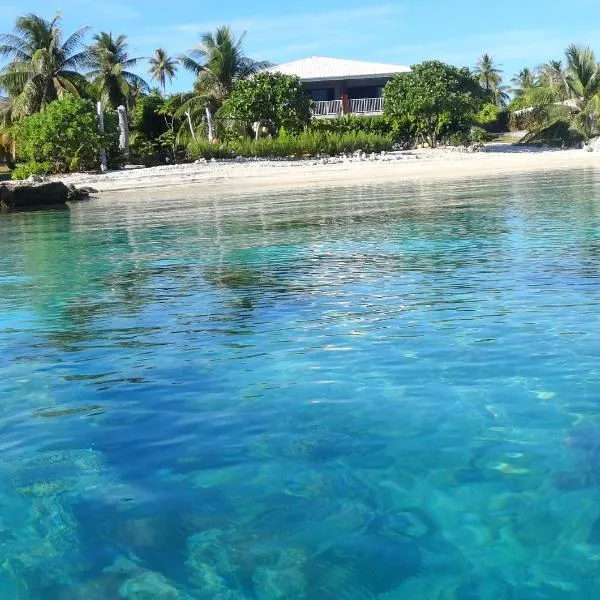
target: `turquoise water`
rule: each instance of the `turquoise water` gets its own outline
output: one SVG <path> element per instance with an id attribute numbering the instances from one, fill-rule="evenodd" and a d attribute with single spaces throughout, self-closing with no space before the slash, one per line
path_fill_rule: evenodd
<path id="1" fill-rule="evenodd" d="M 0 543 L 0 598 L 26 600 L 265 600 L 590 599 L 600 594 L 600 177 L 590 170 L 482 181 L 375 187 L 218 198 L 199 188 L 196 198 L 163 202 L 149 197 L 133 202 L 92 201 L 67 210 L 0 215 Z"/>

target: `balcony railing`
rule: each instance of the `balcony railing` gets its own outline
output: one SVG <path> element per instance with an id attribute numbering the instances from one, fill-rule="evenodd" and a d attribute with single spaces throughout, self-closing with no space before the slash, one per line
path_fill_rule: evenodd
<path id="1" fill-rule="evenodd" d="M 339 100 L 325 101 L 318 101 L 314 103 L 313 114 L 316 117 L 335 117 L 344 114 L 381 114 L 383 111 L 383 98 L 366 98 L 362 99 Z"/>
<path id="2" fill-rule="evenodd" d="M 349 112 L 353 114 L 375 114 L 383 112 L 383 98 L 366 98 L 362 99 L 351 99 L 349 102 Z"/>
<path id="3" fill-rule="evenodd" d="M 331 101 L 318 101 L 314 103 L 313 114 L 315 116 L 337 116 L 343 114 L 343 104 L 342 100 L 333 100 Z"/>

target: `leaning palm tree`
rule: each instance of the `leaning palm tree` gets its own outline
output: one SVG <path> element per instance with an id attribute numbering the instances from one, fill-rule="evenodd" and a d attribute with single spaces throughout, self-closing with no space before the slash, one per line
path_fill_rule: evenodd
<path id="1" fill-rule="evenodd" d="M 565 89 L 553 84 L 551 80 L 545 80 L 530 93 L 529 97 L 539 121 L 539 126 L 532 136 L 539 137 L 561 130 L 563 135 L 586 140 L 600 133 L 599 125 L 600 107 L 600 67 L 592 50 L 587 47 L 571 45 L 565 51 L 566 63 L 564 74 Z"/>
<path id="2" fill-rule="evenodd" d="M 243 51 L 245 32 L 237 39 L 228 26 L 221 26 L 215 31 L 202 34 L 200 44 L 186 55 L 180 55 L 179 60 L 184 68 L 192 72 L 196 78 L 193 92 L 180 96 L 175 117 L 186 117 L 190 132 L 194 137 L 193 124 L 206 113 L 208 120 L 226 99 L 237 81 L 248 77 L 269 66 L 268 62 L 257 61 L 246 56 Z"/>
<path id="3" fill-rule="evenodd" d="M 171 82 L 175 75 L 178 69 L 177 64 L 178 62 L 176 58 L 170 57 L 164 48 L 159 48 L 155 50 L 154 54 L 149 60 L 149 67 L 148 72 L 151 76 L 153 80 L 157 81 L 164 95 L 166 92 L 166 85 L 167 79 Z"/>
<path id="4" fill-rule="evenodd" d="M 129 70 L 137 65 L 143 59 L 130 57 L 127 47 L 127 38 L 124 34 L 114 37 L 112 33 L 102 32 L 94 37 L 94 43 L 88 48 L 86 65 L 89 69 L 87 76 L 95 89 L 100 100 L 115 109 L 120 105 L 129 105 L 129 99 L 132 87 L 136 87 L 143 91 L 148 91 L 149 87 L 145 80 Z"/>
<path id="5" fill-rule="evenodd" d="M 80 49 L 87 27 L 80 28 L 64 40 L 60 26 L 60 14 L 50 21 L 34 14 L 28 14 L 16 19 L 14 34 L 0 34 L 0 57 L 9 59 L 8 63 L 0 72 L 0 87 L 6 90 L 11 100 L 5 111 L 7 117 L 14 119 L 38 111 L 49 103 L 61 97 L 66 93 L 79 94 L 84 82 L 82 75 L 77 71 L 85 64 L 86 53 Z"/>

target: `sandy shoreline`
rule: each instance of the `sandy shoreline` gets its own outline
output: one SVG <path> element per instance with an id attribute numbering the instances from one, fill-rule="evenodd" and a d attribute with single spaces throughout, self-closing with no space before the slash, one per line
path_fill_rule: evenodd
<path id="1" fill-rule="evenodd" d="M 102 174 L 78 174 L 60 177 L 63 182 L 80 186 L 91 186 L 99 191 L 112 193 L 125 191 L 152 190 L 159 193 L 177 192 L 181 188 L 197 186 L 211 192 L 250 192 L 254 190 L 314 187 L 350 186 L 363 184 L 469 178 L 530 172 L 582 168 L 600 168 L 600 154 L 577 150 L 538 150 L 488 147 L 484 152 L 470 153 L 447 150 L 426 150 L 392 153 L 383 156 L 346 159 L 288 161 L 244 160 L 219 161 L 136 169 L 129 169 Z"/>

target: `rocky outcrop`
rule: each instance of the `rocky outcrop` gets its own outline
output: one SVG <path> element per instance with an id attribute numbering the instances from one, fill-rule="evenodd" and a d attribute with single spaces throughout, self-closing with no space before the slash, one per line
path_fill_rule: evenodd
<path id="1" fill-rule="evenodd" d="M 86 199 L 95 191 L 90 188 L 79 188 L 59 182 L 36 181 L 13 182 L 0 184 L 0 209 L 7 210 L 12 210 L 53 207 L 64 205 L 68 202 Z"/>

